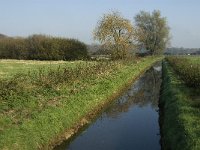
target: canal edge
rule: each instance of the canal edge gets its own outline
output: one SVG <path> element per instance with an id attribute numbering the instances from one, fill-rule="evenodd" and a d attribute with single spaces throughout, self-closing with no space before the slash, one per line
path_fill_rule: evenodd
<path id="1" fill-rule="evenodd" d="M 147 71 L 154 65 L 160 61 L 163 61 L 161 60 L 157 60 L 149 66 L 148 66 L 143 70 L 135 77 L 134 77 L 130 80 L 122 87 L 115 93 L 114 93 L 105 100 L 98 106 L 93 109 L 92 111 L 88 112 L 88 114 L 84 117 L 82 118 L 70 128 L 66 130 L 62 133 L 55 137 L 54 139 L 50 140 L 49 144 L 45 145 L 41 145 L 40 144 L 39 149 L 43 150 L 46 149 L 52 149 L 58 145 L 60 145 L 63 141 L 68 140 L 71 138 L 78 132 L 83 128 L 88 125 L 92 123 L 101 113 L 103 111 L 118 97 L 122 95 L 125 91 L 129 89 L 134 82 L 138 79 Z"/>

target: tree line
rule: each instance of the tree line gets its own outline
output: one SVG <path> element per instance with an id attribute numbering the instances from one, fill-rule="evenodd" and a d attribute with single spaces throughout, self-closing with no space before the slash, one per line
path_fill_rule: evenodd
<path id="1" fill-rule="evenodd" d="M 14 37 L 1 36 L 0 41 L 0 58 L 3 59 L 17 59 L 42 60 L 70 60 L 85 59 L 88 57 L 87 46 L 83 43 L 79 41 L 74 39 L 70 39 L 54 37 L 50 36 L 42 35 L 32 35 L 26 38 L 17 37 L 13 38 Z"/>
<path id="2" fill-rule="evenodd" d="M 162 54 L 165 49 L 169 43 L 169 28 L 166 17 L 162 17 L 159 10 L 154 10 L 151 14 L 151 12 L 140 11 L 134 18 L 134 24 L 131 23 L 131 21 L 123 17 L 120 12 L 113 12 L 106 14 L 104 14 L 102 18 L 98 21 L 96 28 L 94 30 L 94 39 L 99 41 L 104 47 L 109 52 L 113 59 L 123 59 L 129 57 L 134 54 L 136 50 L 145 49 L 149 55 L 155 55 Z"/>
<path id="3" fill-rule="evenodd" d="M 134 17 L 134 24 L 131 23 L 131 21 L 125 18 L 118 12 L 113 12 L 106 14 L 99 20 L 95 29 L 94 30 L 94 39 L 99 41 L 102 46 L 100 53 L 103 53 L 107 55 L 110 55 L 112 59 L 125 59 L 132 56 L 136 53 L 136 50 L 145 50 L 150 55 L 155 55 L 162 54 L 166 48 L 169 41 L 169 29 L 166 17 L 162 17 L 159 10 L 154 10 L 153 12 L 149 12 L 141 11 Z M 23 59 L 46 60 L 71 60 L 84 59 L 88 58 L 87 46 L 83 43 L 75 39 L 71 39 L 61 38 L 43 35 L 32 35 L 26 38 L 22 38 L 18 37 L 16 38 L 8 37 L 4 35 L 0 34 L 0 58 L 7 59 Z"/>

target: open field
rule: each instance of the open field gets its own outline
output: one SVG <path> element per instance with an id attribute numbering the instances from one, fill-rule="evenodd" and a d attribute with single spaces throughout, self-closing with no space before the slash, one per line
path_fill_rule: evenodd
<path id="1" fill-rule="evenodd" d="M 67 67 L 70 68 L 74 68 L 78 65 L 85 65 L 87 62 L 87 65 L 92 64 L 90 65 L 94 64 L 94 62 L 78 61 L 45 61 L 27 60 L 17 60 L 1 59 L 0 62 L 0 79 L 10 78 L 11 77 L 16 74 L 21 73 L 26 73 L 33 72 L 37 71 L 36 72 L 41 69 L 44 70 L 57 69 L 58 67 L 63 68 Z"/>
<path id="2" fill-rule="evenodd" d="M 47 147 L 51 143 L 55 143 L 55 139 L 59 139 L 62 134 L 78 124 L 79 126 L 83 125 L 89 121 L 86 116 L 90 114 L 95 114 L 114 97 L 118 95 L 129 84 L 154 63 L 162 59 L 162 57 L 145 57 L 147 58 L 138 59 L 134 61 L 96 62 L 80 62 L 61 64 L 64 66 L 60 68 L 56 61 L 52 63 L 55 69 L 50 69 L 44 72 L 41 68 L 40 71 L 28 71 L 30 66 L 35 68 L 40 68 L 45 62 L 28 63 L 18 63 L 22 66 L 17 65 L 17 61 L 13 64 L 11 60 L 9 65 L 4 65 L 6 61 L 2 61 L 3 65 L 2 66 L 12 66 L 13 70 L 6 71 L 5 67 L 3 72 L 11 77 L 0 80 L 0 102 L 0 149 L 35 149 Z M 16 74 L 20 69 L 27 70 L 28 73 Z M 19 66 L 17 70 L 15 65 Z M 70 136 L 65 134 L 65 137 Z"/>
<path id="3" fill-rule="evenodd" d="M 190 65 L 194 65 L 198 64 L 200 59 L 196 57 L 197 58 L 193 57 L 177 58 L 172 57 L 167 59 L 170 63 L 164 62 L 163 65 L 163 80 L 161 96 L 160 104 L 161 116 L 160 115 L 161 120 L 161 124 L 162 144 L 163 149 L 192 150 L 196 150 L 200 149 L 200 95 L 200 91 L 198 80 L 194 79 L 197 83 L 193 82 L 193 80 L 194 76 L 199 73 L 198 70 L 193 70 Z M 187 76 L 187 74 L 191 75 L 189 79 L 184 78 L 183 75 Z M 179 69 L 180 66 L 182 70 L 189 69 L 185 72 L 181 72 Z M 190 67 L 186 66 L 189 65 Z M 191 73 L 196 72 L 193 74 Z"/>
<path id="4" fill-rule="evenodd" d="M 194 63 L 200 64 L 200 56 L 193 56 L 189 57 L 185 57 Z"/>

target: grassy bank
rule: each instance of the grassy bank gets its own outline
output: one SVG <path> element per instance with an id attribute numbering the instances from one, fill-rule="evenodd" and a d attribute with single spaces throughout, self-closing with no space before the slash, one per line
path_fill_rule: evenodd
<path id="1" fill-rule="evenodd" d="M 162 142 L 162 146 L 164 150 L 199 150 L 200 148 L 200 97 L 199 92 L 200 94 L 200 88 L 193 88 L 186 86 L 184 80 L 178 76 L 170 65 L 165 61 L 163 64 L 163 79 L 161 96 L 160 105 L 162 111 L 161 114 L 161 126 Z"/>
<path id="2" fill-rule="evenodd" d="M 176 72 L 184 81 L 188 86 L 193 87 L 200 87 L 200 57 L 181 57 L 169 56 L 171 57 L 167 57 L 168 62 L 171 64 Z"/>
<path id="3" fill-rule="evenodd" d="M 84 63 L 84 64 L 73 67 L 58 67 L 55 69 L 50 69 L 46 71 L 36 71 L 18 74 L 6 79 L 6 78 L 0 80 L 0 102 L 0 149 L 31 149 L 48 148 L 49 143 L 53 143 L 63 134 L 67 138 L 71 133 L 65 131 L 72 131 L 72 127 L 83 125 L 88 122 L 88 118 L 96 113 L 115 96 L 132 81 L 153 64 L 157 61 L 163 59 L 160 57 L 148 57 L 139 60 L 131 61 L 101 62 Z"/>

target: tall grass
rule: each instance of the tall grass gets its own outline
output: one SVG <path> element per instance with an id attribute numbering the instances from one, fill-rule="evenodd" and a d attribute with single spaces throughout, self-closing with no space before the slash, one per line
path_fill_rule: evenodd
<path id="1" fill-rule="evenodd" d="M 171 65 L 180 76 L 185 82 L 188 85 L 194 87 L 200 87 L 200 58 L 184 57 L 167 57 L 167 59 Z"/>
<path id="2" fill-rule="evenodd" d="M 91 63 L 77 64 L 75 68 L 65 67 L 59 67 L 52 69 L 47 70 L 43 68 L 41 68 L 34 72 L 16 74 L 10 80 L 4 79 L 0 80 L 0 108 L 1 112 L 5 113 L 11 110 L 19 111 L 21 109 L 28 109 L 25 107 L 37 107 L 38 103 L 42 103 L 41 102 L 39 97 L 44 97 L 59 96 L 60 88 L 63 88 L 63 85 L 66 89 L 66 93 L 68 90 L 68 95 L 73 94 L 84 88 L 84 85 L 80 84 L 85 84 L 89 81 L 95 80 L 99 78 L 106 78 L 106 76 L 110 75 L 114 70 L 118 70 L 125 62 L 118 62 L 120 61 L 112 62 L 103 62 L 95 62 Z M 17 114 L 16 112 L 15 118 L 19 118 Z"/>

